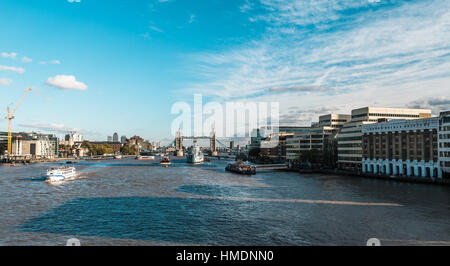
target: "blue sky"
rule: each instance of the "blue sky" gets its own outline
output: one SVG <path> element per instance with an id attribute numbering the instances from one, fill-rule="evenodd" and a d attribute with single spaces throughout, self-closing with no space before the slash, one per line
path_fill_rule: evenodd
<path id="1" fill-rule="evenodd" d="M 66 0 L 24 1 L 1 0 L 0 8 L 0 115 L 6 115 L 6 106 L 14 106 L 28 87 L 34 88 L 16 114 L 13 130 L 51 132 L 60 134 L 73 129 L 79 130 L 89 139 L 103 139 L 115 132 L 129 137 L 136 134 L 153 141 L 170 135 L 170 125 L 175 116 L 170 114 L 171 105 L 177 101 L 192 101 L 194 93 L 202 93 L 207 100 L 279 101 L 281 105 L 282 123 L 306 125 L 322 114 L 333 112 L 346 112 L 365 105 L 432 108 L 434 113 L 450 108 L 450 0 L 397 1 L 393 0 L 357 0 L 349 1 L 327 0 L 304 1 L 296 0 L 148 0 L 144 1 L 92 0 L 70 1 Z M 7 121 L 3 120 L 0 129 L 6 131 Z"/>

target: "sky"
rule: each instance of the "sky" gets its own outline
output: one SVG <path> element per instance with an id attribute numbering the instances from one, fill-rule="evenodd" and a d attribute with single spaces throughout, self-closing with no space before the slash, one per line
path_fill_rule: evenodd
<path id="1" fill-rule="evenodd" d="M 16 112 L 13 127 L 14 131 L 34 131 L 61 135 L 73 130 L 81 132 L 86 139 L 104 140 L 115 132 L 130 137 L 137 134 L 149 140 L 170 139 L 172 121 L 178 116 L 170 113 L 173 104 L 180 101 L 191 103 L 195 94 L 202 94 L 204 102 L 212 101 L 223 102 L 231 101 L 280 102 L 280 123 L 287 125 L 308 125 L 320 115 L 331 113 L 349 113 L 352 109 L 368 106 L 430 108 L 436 116 L 441 111 L 450 110 L 450 0 L 189 0 L 148 0 L 144 1 L 94 0 L 1 0 L 0 7 L 0 115 L 6 116 L 6 106 L 13 108 L 28 87 L 33 88 Z M 7 131 L 7 119 L 2 119 L 0 131 Z"/>

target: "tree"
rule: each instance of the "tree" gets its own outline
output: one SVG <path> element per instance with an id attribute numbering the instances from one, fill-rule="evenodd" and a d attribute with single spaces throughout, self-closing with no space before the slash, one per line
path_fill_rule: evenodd
<path id="1" fill-rule="evenodd" d="M 121 153 L 125 155 L 132 155 L 137 154 L 138 151 L 136 147 L 134 146 L 123 145 L 125 146 L 121 147 Z"/>
<path id="2" fill-rule="evenodd" d="M 0 144 L 0 155 L 4 155 L 5 151 L 5 148 L 3 144 Z"/>
<path id="3" fill-rule="evenodd" d="M 90 154 L 93 155 L 114 154 L 113 153 L 115 152 L 113 150 L 109 145 L 105 144 L 94 144 L 86 141 L 81 144 L 82 149 L 83 148 L 87 148 L 88 149 Z"/>

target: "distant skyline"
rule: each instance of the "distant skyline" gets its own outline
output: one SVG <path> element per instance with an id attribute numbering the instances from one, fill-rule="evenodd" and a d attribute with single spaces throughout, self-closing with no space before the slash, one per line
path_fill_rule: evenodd
<path id="1" fill-rule="evenodd" d="M 450 1 L 434 0 L 254 0 L 172 0 L 118 1 L 70 0 L 24 1 L 4 0 L 0 3 L 0 81 L 0 116 L 0 131 L 7 131 L 6 106 L 13 108 L 29 86 L 32 90 L 17 111 L 13 131 L 35 131 L 63 135 L 71 131 L 78 131 L 90 140 L 104 140 L 115 132 L 128 137 L 135 135 L 154 141 L 170 137 L 171 122 L 177 116 L 170 113 L 172 104 L 178 101 L 193 102 L 193 93 L 201 93 L 206 101 L 280 101 L 280 123 L 284 125 L 308 125 L 325 113 L 350 113 L 351 109 L 367 106 L 430 108 L 436 116 L 439 111 L 450 110 Z"/>

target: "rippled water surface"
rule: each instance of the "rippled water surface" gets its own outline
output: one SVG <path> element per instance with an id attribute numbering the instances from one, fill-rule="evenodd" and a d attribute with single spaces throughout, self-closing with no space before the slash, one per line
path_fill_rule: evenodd
<path id="1" fill-rule="evenodd" d="M 44 181 L 45 170 L 59 164 L 39 164 L 14 167 L 0 166 L 0 245 L 64 245 L 67 238 L 76 237 L 85 245 L 310 245 L 365 245 L 368 238 L 377 237 L 386 245 L 450 245 L 450 188 L 423 184 L 402 183 L 340 176 L 304 175 L 286 172 L 262 172 L 250 177 L 224 172 L 226 161 L 218 160 L 198 166 L 187 165 L 184 159 L 174 159 L 171 167 L 163 168 L 155 161 L 138 161 L 131 159 L 84 162 L 75 165 L 79 174 L 77 179 L 58 184 L 50 184 Z"/>

